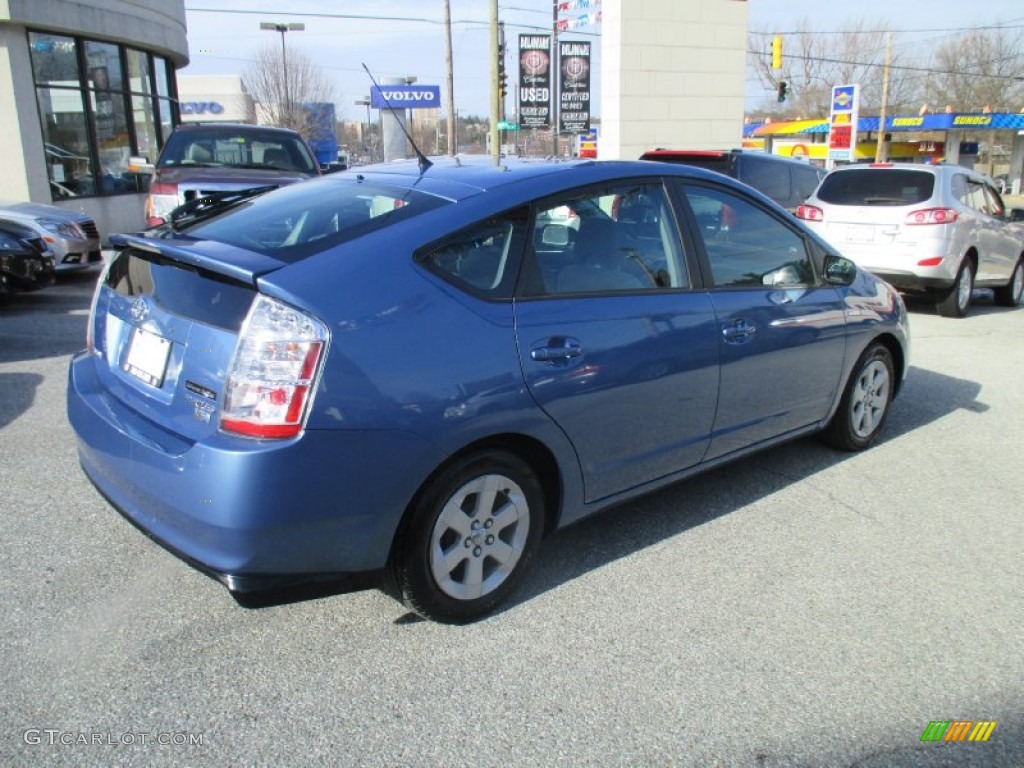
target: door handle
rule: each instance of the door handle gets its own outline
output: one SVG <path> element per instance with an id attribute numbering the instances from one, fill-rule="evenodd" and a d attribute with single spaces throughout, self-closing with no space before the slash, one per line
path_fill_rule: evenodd
<path id="1" fill-rule="evenodd" d="M 722 332 L 724 339 L 727 343 L 739 344 L 748 342 L 756 332 L 757 327 L 745 320 L 739 319 L 723 327 Z"/>
<path id="2" fill-rule="evenodd" d="M 565 362 L 583 355 L 582 345 L 577 339 L 560 337 L 549 339 L 546 345 L 531 349 L 530 356 L 535 361 L 556 363 Z"/>

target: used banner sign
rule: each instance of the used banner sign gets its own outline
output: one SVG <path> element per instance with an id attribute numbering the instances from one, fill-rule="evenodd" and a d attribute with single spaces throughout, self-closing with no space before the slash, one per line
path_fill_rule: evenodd
<path id="1" fill-rule="evenodd" d="M 590 66 L 591 42 L 559 41 L 561 83 L 560 94 L 560 131 L 567 133 L 586 133 L 590 126 Z"/>
<path id="2" fill-rule="evenodd" d="M 549 35 L 536 35 L 520 34 L 519 39 L 520 56 L 519 95 L 519 123 L 522 128 L 547 128 L 551 123 L 550 115 L 551 109 L 551 39 Z"/>

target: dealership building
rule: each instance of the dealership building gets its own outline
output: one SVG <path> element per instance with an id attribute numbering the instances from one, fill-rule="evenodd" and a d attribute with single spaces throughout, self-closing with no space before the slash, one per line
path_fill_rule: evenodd
<path id="1" fill-rule="evenodd" d="M 143 220 L 143 180 L 127 171 L 130 156 L 144 156 L 153 160 L 179 118 L 174 71 L 188 64 L 184 0 L 8 0 L 0 4 L 0 133 L 5 136 L 5 151 L 0 154 L 0 199 L 54 204 L 86 213 L 96 220 L 104 237 L 109 232 L 136 229 Z"/>

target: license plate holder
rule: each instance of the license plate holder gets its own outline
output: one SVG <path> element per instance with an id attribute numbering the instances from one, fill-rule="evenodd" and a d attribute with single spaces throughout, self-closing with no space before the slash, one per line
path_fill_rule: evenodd
<path id="1" fill-rule="evenodd" d="M 160 388 L 164 380 L 171 347 L 171 343 L 168 339 L 135 327 L 130 340 L 128 350 L 122 367 L 127 373 L 156 388 Z"/>

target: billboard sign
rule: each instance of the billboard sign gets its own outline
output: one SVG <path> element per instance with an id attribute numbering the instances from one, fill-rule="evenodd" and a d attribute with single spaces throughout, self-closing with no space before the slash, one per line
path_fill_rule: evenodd
<path id="1" fill-rule="evenodd" d="M 559 115 L 560 131 L 568 133 L 586 133 L 590 126 L 590 86 L 591 42 L 559 41 L 560 91 L 560 110 Z"/>
<path id="2" fill-rule="evenodd" d="M 393 85 L 371 86 L 371 106 L 377 109 L 396 109 L 437 108 L 441 107 L 440 86 L 430 85 L 399 84 Z"/>
<path id="3" fill-rule="evenodd" d="M 547 128 L 551 123 L 551 35 L 538 35 L 520 34 L 519 39 L 519 121 L 522 128 Z"/>
<path id="4" fill-rule="evenodd" d="M 854 162 L 856 158 L 857 130 L 859 106 L 859 85 L 852 84 L 833 87 L 829 122 L 828 161 L 840 160 L 847 162 Z"/>

